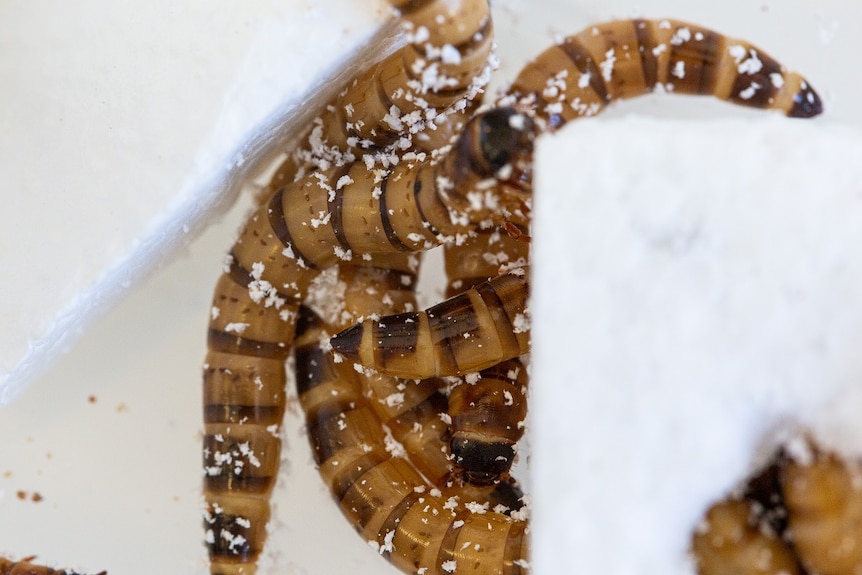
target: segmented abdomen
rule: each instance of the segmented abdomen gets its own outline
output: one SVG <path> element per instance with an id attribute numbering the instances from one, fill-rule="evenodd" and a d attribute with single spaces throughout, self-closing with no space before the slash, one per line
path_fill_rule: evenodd
<path id="1" fill-rule="evenodd" d="M 493 42 L 493 29 L 487 0 L 463 0 L 458 2 L 409 0 L 405 2 L 389 1 L 400 13 L 402 27 L 406 29 L 407 41 L 405 45 L 358 75 L 326 108 L 314 122 L 314 126 L 275 172 L 264 193 L 265 197 L 310 170 L 345 164 L 362 159 L 363 155 L 390 154 L 385 148 L 395 145 L 399 155 L 407 147 L 414 151 L 431 151 L 449 143 L 473 113 L 490 78 L 489 58 Z"/>
<path id="2" fill-rule="evenodd" d="M 311 316 L 297 332 L 297 359 L 300 400 L 306 413 L 309 438 L 322 476 L 347 518 L 365 540 L 370 542 L 397 567 L 406 572 L 440 575 L 452 572 L 475 575 L 512 575 L 525 573 L 527 550 L 526 525 L 493 509 L 493 493 L 429 484 L 407 460 L 395 455 L 378 418 L 353 378 L 343 377 L 343 369 L 333 362 L 332 356 L 319 350 L 322 325 Z"/>
<path id="3" fill-rule="evenodd" d="M 527 269 L 519 273 L 507 273 L 460 294 L 424 311 L 393 315 L 378 320 L 368 319 L 336 335 L 331 341 L 333 349 L 351 359 L 390 375 L 411 378 L 423 378 L 445 375 L 455 375 L 476 372 L 529 352 L 529 330 L 526 312 L 528 292 Z"/>
<path id="4" fill-rule="evenodd" d="M 782 483 L 784 500 L 787 508 L 789 528 L 793 543 L 802 563 L 809 572 L 824 575 L 843 575 L 862 571 L 862 487 L 859 480 L 862 467 L 859 462 L 842 460 L 838 456 L 814 448 L 810 461 L 789 461 L 782 471 Z"/>
<path id="5" fill-rule="evenodd" d="M 578 117 L 595 115 L 614 99 L 639 96 L 660 87 L 669 92 L 685 94 L 707 95 L 748 107 L 774 109 L 793 117 L 812 117 L 822 112 L 822 101 L 800 75 L 788 71 L 772 57 L 744 40 L 733 39 L 704 27 L 673 20 L 653 20 L 633 19 L 599 24 L 567 38 L 544 52 L 524 68 L 512 85 L 511 93 L 520 98 L 529 98 L 536 103 L 538 115 L 546 118 L 552 128 Z"/>

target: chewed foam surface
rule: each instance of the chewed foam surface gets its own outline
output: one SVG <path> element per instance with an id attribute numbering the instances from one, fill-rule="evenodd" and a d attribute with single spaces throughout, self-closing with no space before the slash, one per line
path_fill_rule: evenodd
<path id="1" fill-rule="evenodd" d="M 862 133 L 821 122 L 800 122 L 771 116 L 753 120 L 683 121 L 631 118 L 577 122 L 539 144 L 534 222 L 533 395 L 534 428 L 535 566 L 538 572 L 693 573 L 686 555 L 690 534 L 708 505 L 741 481 L 769 446 L 801 427 L 813 429 L 817 439 L 846 453 L 862 453 L 862 385 L 862 263 L 857 247 L 862 244 L 862 165 Z"/>

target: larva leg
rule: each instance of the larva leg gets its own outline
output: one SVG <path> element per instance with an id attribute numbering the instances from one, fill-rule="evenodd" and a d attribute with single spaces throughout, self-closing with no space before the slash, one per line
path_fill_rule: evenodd
<path id="1" fill-rule="evenodd" d="M 739 105 L 776 110 L 793 117 L 812 117 L 822 112 L 822 101 L 801 75 L 788 71 L 772 57 L 744 40 L 733 39 L 703 27 L 672 20 L 649 20 L 635 19 L 603 23 L 589 28 L 548 49 L 526 66 L 513 83 L 509 95 L 503 101 L 520 100 L 554 128 L 579 117 L 596 115 L 612 100 L 638 96 L 660 87 L 669 92 L 685 94 L 707 94 Z"/>
<path id="2" fill-rule="evenodd" d="M 811 461 L 790 460 L 782 470 L 782 485 L 788 513 L 789 529 L 797 552 L 803 564 L 809 572 L 824 575 L 836 575 L 862 572 L 862 466 L 857 462 L 843 461 L 837 456 L 812 447 Z"/>
<path id="3" fill-rule="evenodd" d="M 14 561 L 0 557 L 0 575 L 81 575 L 76 572 L 71 571 L 67 569 L 56 569 L 38 565 L 31 563 L 31 559 L 26 559 L 19 561 Z M 97 575 L 108 575 L 104 571 Z"/>

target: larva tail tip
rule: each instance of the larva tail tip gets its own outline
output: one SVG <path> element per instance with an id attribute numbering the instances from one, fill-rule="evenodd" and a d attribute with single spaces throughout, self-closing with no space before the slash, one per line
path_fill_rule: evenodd
<path id="1" fill-rule="evenodd" d="M 809 118 L 820 115 L 823 111 L 823 102 L 819 95 L 811 88 L 804 88 L 797 93 L 794 97 L 792 106 L 787 115 L 796 118 Z"/>
<path id="2" fill-rule="evenodd" d="M 357 324 L 337 334 L 330 340 L 333 350 L 351 359 L 356 359 L 359 355 L 359 350 L 362 339 L 363 331 L 363 324 Z"/>

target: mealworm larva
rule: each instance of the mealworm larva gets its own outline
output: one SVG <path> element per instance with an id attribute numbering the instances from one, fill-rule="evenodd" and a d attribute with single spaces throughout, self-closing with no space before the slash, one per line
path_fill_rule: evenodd
<path id="1" fill-rule="evenodd" d="M 461 242 L 477 229 L 500 225 L 517 234 L 528 234 L 532 171 L 533 115 L 552 128 L 591 110 L 590 90 L 602 106 L 613 97 L 630 97 L 661 85 L 682 92 L 712 93 L 723 99 L 757 107 L 773 106 L 793 115 L 818 114 L 821 102 L 798 76 L 784 73 L 772 60 L 746 44 L 730 40 L 725 54 L 714 54 L 724 37 L 706 30 L 668 22 L 630 21 L 597 27 L 563 44 L 564 59 L 546 53 L 523 71 L 507 99 L 517 107 L 499 107 L 473 117 L 449 150 L 420 157 L 418 145 L 404 155 L 395 142 L 414 133 L 411 103 L 417 111 L 450 104 L 429 101 L 445 96 L 447 84 L 462 97 L 477 85 L 477 70 L 485 71 L 491 31 L 486 2 L 392 1 L 413 24 L 411 45 L 369 72 L 356 86 L 385 86 L 385 97 L 366 99 L 362 89 L 349 88 L 317 135 L 337 152 L 335 159 L 317 151 L 297 163 L 315 170 L 276 190 L 252 216 L 232 250 L 214 296 L 204 377 L 205 419 L 204 455 L 207 538 L 213 574 L 252 574 L 263 543 L 280 449 L 278 432 L 284 409 L 284 361 L 291 351 L 299 308 L 319 271 L 340 263 L 344 273 L 366 274 L 358 259 L 423 250 L 447 241 Z M 336 396 L 303 389 L 311 434 L 321 471 L 353 525 L 404 570 L 431 569 L 430 573 L 519 573 L 524 565 L 526 525 L 501 514 L 459 513 L 437 498 L 415 491 L 425 481 L 410 461 L 389 455 L 380 419 L 394 415 L 369 407 L 362 385 L 378 395 L 387 387 L 360 383 L 333 368 L 325 383 Z M 526 265 L 477 286 L 425 312 L 410 312 L 354 326 L 331 340 L 334 349 L 388 375 L 416 378 L 481 371 L 528 352 L 529 345 Z M 351 146 L 387 146 L 388 158 L 368 157 L 353 162 Z M 430 68 L 415 49 L 427 40 L 439 59 Z M 422 70 L 422 101 L 416 98 L 415 70 Z M 372 125 L 376 140 L 364 141 L 363 127 Z M 635 55 L 655 51 L 640 64 L 632 67 Z M 300 334 L 306 338 L 319 327 L 303 324 Z M 457 38 L 455 28 L 469 21 L 464 38 Z M 292 168 L 278 171 L 287 180 Z"/>
<path id="2" fill-rule="evenodd" d="M 486 218 L 487 211 L 471 209 L 461 190 L 491 176 L 508 151 L 517 157 L 533 134 L 510 126 L 511 110 L 495 110 L 473 119 L 456 146 L 441 162 L 400 163 L 378 181 L 359 163 L 325 173 L 314 173 L 276 192 L 270 200 L 254 212 L 233 248 L 214 295 L 204 373 L 204 455 L 207 538 L 213 573 L 250 573 L 263 545 L 269 512 L 268 501 L 277 473 L 280 450 L 279 428 L 284 410 L 285 359 L 290 352 L 297 310 L 315 276 L 323 268 L 364 253 L 409 251 L 429 248 L 445 238 L 476 226 L 469 217 Z M 500 121 L 503 135 L 524 134 L 488 144 L 489 130 L 480 129 L 490 123 L 492 137 L 500 134 Z"/>
<path id="3" fill-rule="evenodd" d="M 440 391 L 446 384 L 437 379 L 405 380 L 373 372 L 358 374 L 350 363 L 346 362 L 348 374 L 344 377 L 355 378 L 376 415 L 403 447 L 408 457 L 417 469 L 435 486 L 443 486 L 451 477 L 448 446 L 448 427 L 439 414 L 446 411 L 447 399 Z M 345 321 L 334 327 L 334 331 L 362 316 L 379 315 L 416 308 L 414 292 L 416 281 L 415 270 L 408 276 L 393 258 L 407 260 L 416 257 L 403 253 L 387 257 L 388 262 L 382 262 L 379 256 L 371 260 L 377 265 L 353 265 L 346 263 L 339 265 L 339 279 L 345 283 L 344 306 Z M 297 371 L 300 369 L 300 350 L 297 348 Z"/>
<path id="4" fill-rule="evenodd" d="M 513 83 L 509 94 L 503 101 L 518 99 L 530 103 L 553 129 L 577 117 L 597 115 L 608 103 L 616 99 L 636 97 L 659 88 L 671 93 L 707 95 L 747 107 L 773 109 L 792 117 L 808 118 L 822 113 L 822 100 L 799 74 L 787 70 L 771 56 L 744 40 L 733 39 L 704 27 L 673 20 L 654 20 L 632 19 L 599 24 L 567 38 L 548 49 L 527 65 Z"/>
<path id="5" fill-rule="evenodd" d="M 489 60 L 493 43 L 493 31 L 487 0 L 444 1 L 390 0 L 391 4 L 398 10 L 407 33 L 406 45 L 359 74 L 313 123 L 313 127 L 275 172 L 264 192 L 263 198 L 310 170 L 353 162 L 367 155 L 391 155 L 393 145 L 400 152 L 406 149 L 429 152 L 449 143 L 473 113 L 490 78 L 491 67 Z"/>
<path id="6" fill-rule="evenodd" d="M 0 557 L 0 575 L 82 575 L 74 571 L 66 569 L 56 569 L 44 566 L 37 565 L 30 562 L 33 558 L 26 558 L 20 561 L 14 561 Z M 107 572 L 104 571 L 96 575 L 107 575 Z"/>
<path id="7" fill-rule="evenodd" d="M 497 504 L 498 490 L 474 489 L 458 485 L 438 487 L 428 481 L 405 459 L 393 454 L 379 419 L 354 381 L 345 376 L 329 355 L 318 351 L 321 344 L 321 323 L 305 313 L 306 318 L 297 330 L 298 382 L 301 403 L 306 414 L 309 439 L 322 476 L 345 515 L 361 536 L 397 567 L 405 572 L 441 575 L 454 572 L 473 575 L 526 574 L 527 539 L 525 522 L 513 519 L 492 508 Z M 502 498 L 508 497 L 504 487 Z"/>
<path id="8" fill-rule="evenodd" d="M 660 85 L 672 93 L 711 94 L 721 99 L 749 107 L 778 109 L 791 116 L 809 117 L 822 112 L 822 101 L 801 76 L 785 70 L 777 61 L 749 44 L 701 27 L 670 20 L 622 20 L 592 27 L 548 49 L 524 68 L 500 102 L 536 114 L 547 128 L 554 128 L 579 117 L 598 114 L 612 99 L 640 96 Z M 520 338 L 525 344 L 516 354 L 513 348 L 502 356 L 496 355 L 497 347 L 487 348 L 483 338 L 471 333 L 481 321 L 469 314 L 452 321 L 428 322 L 428 316 L 419 315 L 365 321 L 365 328 L 357 326 L 336 335 L 332 343 L 338 351 L 382 372 L 403 377 L 426 377 L 458 374 L 476 370 L 526 352 L 526 337 Z M 453 359 L 454 350 L 439 350 L 439 342 L 455 346 L 460 362 Z M 425 322 L 421 331 L 415 324 L 404 326 L 404 321 L 416 322 L 421 318 Z M 525 222 L 507 213 L 510 220 L 529 225 L 528 213 Z M 527 328 L 518 326 L 514 331 L 525 334 Z M 493 324 L 484 322 L 489 335 Z M 434 313 L 455 313 L 445 308 Z M 425 339 L 413 341 L 420 333 Z M 749 98 L 746 90 L 755 92 Z M 529 177 L 529 168 L 522 172 Z"/>

